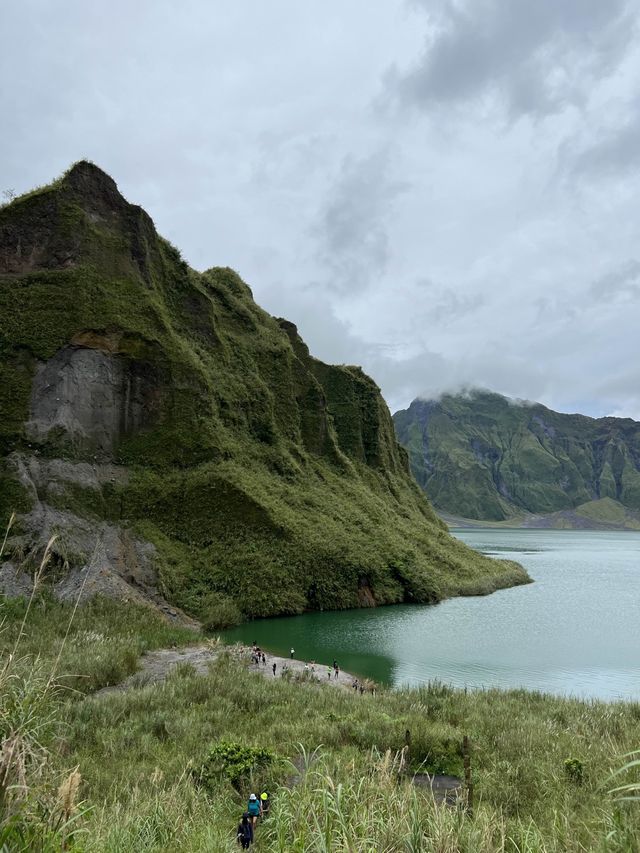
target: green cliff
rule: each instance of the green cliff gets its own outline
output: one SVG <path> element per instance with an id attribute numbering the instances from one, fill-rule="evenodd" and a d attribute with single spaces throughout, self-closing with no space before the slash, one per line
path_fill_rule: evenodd
<path id="1" fill-rule="evenodd" d="M 451 538 L 410 476 L 405 452 L 396 442 L 391 417 L 374 382 L 358 368 L 326 365 L 311 357 L 292 323 L 272 318 L 255 304 L 250 290 L 233 270 L 217 267 L 200 274 L 189 268 L 175 248 L 158 236 L 149 215 L 121 197 L 113 180 L 93 165 L 81 161 L 56 183 L 21 197 L 0 210 L 0 512 L 4 524 L 14 509 L 18 514 L 0 576 L 5 592 L 18 593 L 49 537 L 56 536 L 49 580 L 61 598 L 99 593 L 152 602 L 174 616 L 174 605 L 215 626 L 254 616 L 407 601 L 433 601 L 447 595 L 482 592 L 527 579 L 520 567 L 488 560 Z"/>
<path id="2" fill-rule="evenodd" d="M 393 415 L 398 440 L 408 450 L 412 473 L 438 510 L 458 517 L 498 521 L 530 514 L 555 515 L 547 521 L 550 526 L 635 526 L 640 505 L 640 424 L 632 420 L 609 417 L 596 419 L 576 414 L 557 413 L 540 404 L 517 402 L 490 392 L 474 391 L 468 394 L 446 395 L 435 401 L 415 400 L 409 408 Z"/>

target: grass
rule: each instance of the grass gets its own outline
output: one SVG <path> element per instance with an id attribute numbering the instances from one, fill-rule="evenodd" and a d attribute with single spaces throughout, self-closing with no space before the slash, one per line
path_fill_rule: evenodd
<path id="1" fill-rule="evenodd" d="M 303 682 L 271 681 L 248 672 L 241 664 L 223 653 L 203 678 L 186 665 L 176 670 L 165 682 L 93 699 L 68 690 L 46 697 L 46 714 L 55 716 L 55 733 L 42 738 L 48 761 L 33 788 L 55 790 L 76 766 L 82 778 L 76 797 L 83 805 L 76 814 L 77 849 L 89 851 L 152 850 L 234 850 L 233 832 L 250 789 L 267 787 L 272 795 L 272 815 L 259 829 L 256 851 L 467 851 L 473 853 L 537 851 L 635 851 L 640 833 L 640 803 L 623 798 L 638 791 L 638 767 L 629 755 L 638 747 L 640 704 L 586 702 L 519 691 L 462 692 L 435 683 L 427 688 L 358 695 Z M 461 740 L 465 733 L 471 739 L 475 802 L 474 817 L 466 817 L 461 809 L 437 806 L 426 793 L 411 784 L 411 772 L 422 770 L 462 774 Z M 198 784 L 198 772 L 213 746 L 222 741 L 270 751 L 279 760 L 248 776 L 244 785 L 236 786 L 223 774 L 209 777 L 206 789 Z M 31 652 L 40 652 L 40 665 L 49 666 L 55 652 L 47 640 L 38 641 L 38 629 L 48 620 L 51 637 L 65 634 L 68 612 L 46 601 L 35 606 L 24 627 Z M 69 660 L 78 660 L 84 648 L 85 674 L 98 685 L 104 661 L 96 646 L 85 644 L 82 609 L 77 610 L 78 628 L 68 632 Z M 151 645 L 162 637 L 138 612 L 115 604 L 102 623 L 113 631 L 150 631 L 142 642 Z M 5 601 L 5 629 L 16 635 L 24 613 Z M 400 773 L 406 729 L 411 731 L 410 773 Z"/>
<path id="2" fill-rule="evenodd" d="M 28 628 L 20 638 L 20 628 L 29 604 L 23 599 L 1 599 L 0 614 L 2 628 L 0 632 L 0 653 L 5 661 L 12 653 L 17 644 L 22 656 L 28 659 L 59 660 L 56 668 L 61 686 L 83 694 L 117 683 L 136 671 L 140 655 L 151 649 L 198 642 L 198 633 L 185 628 L 172 626 L 149 608 L 129 604 L 125 606 L 109 599 L 95 598 L 77 610 L 67 634 L 67 630 L 73 613 L 73 605 L 56 601 L 46 593 L 35 597 L 28 614 Z"/>

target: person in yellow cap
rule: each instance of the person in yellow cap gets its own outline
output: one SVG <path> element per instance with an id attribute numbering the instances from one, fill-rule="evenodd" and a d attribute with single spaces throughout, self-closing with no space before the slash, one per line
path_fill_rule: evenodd
<path id="1" fill-rule="evenodd" d="M 261 795 L 261 813 L 263 818 L 265 818 L 269 815 L 270 803 L 269 797 L 267 792 L 263 792 Z"/>

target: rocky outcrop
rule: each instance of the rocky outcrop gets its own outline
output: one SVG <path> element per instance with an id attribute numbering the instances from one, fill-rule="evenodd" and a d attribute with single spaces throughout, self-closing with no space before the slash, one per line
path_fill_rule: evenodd
<path id="1" fill-rule="evenodd" d="M 79 163 L 55 183 L 0 208 L 0 517 L 19 512 L 2 577 L 14 579 L 37 563 L 49 538 L 55 535 L 52 586 L 60 596 L 99 592 L 148 601 L 167 612 L 183 609 L 214 625 L 238 617 L 407 601 L 434 601 L 446 595 L 525 581 L 522 570 L 483 558 L 450 537 L 409 475 L 406 455 L 395 440 L 390 415 L 375 383 L 358 368 L 326 365 L 312 357 L 292 324 L 272 318 L 254 303 L 250 289 L 232 270 L 217 267 L 200 274 L 188 268 L 175 248 L 158 236 L 149 215 L 120 196 L 114 181 L 90 163 Z"/>

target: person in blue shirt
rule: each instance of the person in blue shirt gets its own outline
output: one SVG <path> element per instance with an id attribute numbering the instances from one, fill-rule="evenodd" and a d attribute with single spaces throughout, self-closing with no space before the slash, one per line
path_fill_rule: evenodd
<path id="1" fill-rule="evenodd" d="M 252 793 L 249 798 L 247 810 L 252 822 L 254 827 L 257 821 L 257 820 L 261 813 L 261 807 L 260 802 L 257 797 L 255 793 Z"/>

